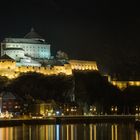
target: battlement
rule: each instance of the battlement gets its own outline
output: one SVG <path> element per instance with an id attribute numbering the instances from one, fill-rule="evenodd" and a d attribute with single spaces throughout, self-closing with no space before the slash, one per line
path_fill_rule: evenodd
<path id="1" fill-rule="evenodd" d="M 5 76 L 9 78 L 10 79 L 12 79 L 18 77 L 20 73 L 34 72 L 39 73 L 46 75 L 60 75 L 58 74 L 72 75 L 72 71 L 70 65 L 65 65 L 63 66 L 46 67 L 39 67 L 27 66 L 15 67 L 15 69 L 11 69 L 5 68 L 0 67 L 0 74 L 1 76 Z"/>
<path id="2" fill-rule="evenodd" d="M 89 61 L 75 60 L 70 60 L 69 62 L 71 66 L 72 70 L 93 70 L 98 71 L 98 70 L 97 66 L 96 61 Z"/>
<path id="3" fill-rule="evenodd" d="M 1 76 L 5 76 L 9 78 L 10 79 L 18 77 L 20 73 L 34 72 L 39 73 L 46 75 L 57 75 L 61 74 L 68 75 L 72 75 L 72 70 L 80 70 L 84 71 L 88 70 L 93 71 L 98 70 L 97 67 L 96 62 L 94 61 L 87 61 L 71 60 L 70 59 L 69 64 L 66 64 L 58 66 L 39 67 L 37 66 L 17 66 L 15 61 L 11 59 L 3 60 L 5 59 L 0 59 L 0 74 Z"/>
<path id="4" fill-rule="evenodd" d="M 122 90 L 128 87 L 129 86 L 140 86 L 140 81 L 118 81 L 112 80 L 111 83 L 115 86 L 116 86 L 120 89 Z"/>

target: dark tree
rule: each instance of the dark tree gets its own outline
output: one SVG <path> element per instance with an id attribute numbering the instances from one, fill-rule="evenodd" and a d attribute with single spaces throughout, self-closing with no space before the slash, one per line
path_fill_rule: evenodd
<path id="1" fill-rule="evenodd" d="M 53 99 L 58 101 L 62 101 L 64 102 L 70 96 L 71 92 L 70 92 L 73 87 L 73 78 L 68 76 L 60 75 L 55 76 L 57 75 L 46 76 L 42 74 L 32 73 L 25 73 L 27 74 L 23 74 L 16 79 L 15 79 L 11 82 L 10 89 L 13 92 L 19 95 L 20 96 L 24 97 L 28 95 L 32 96 L 35 99 L 39 99 L 44 100 Z"/>

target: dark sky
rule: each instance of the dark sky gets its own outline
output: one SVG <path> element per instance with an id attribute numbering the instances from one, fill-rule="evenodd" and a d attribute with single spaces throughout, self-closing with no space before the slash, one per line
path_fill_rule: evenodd
<path id="1" fill-rule="evenodd" d="M 130 70 L 130 67 L 133 68 L 132 71 L 136 71 L 137 68 L 140 64 L 140 54 L 139 56 L 140 48 L 140 19 L 138 3 L 134 1 L 123 1 L 103 0 L 102 1 L 96 0 L 92 0 L 92 2 L 88 0 L 83 1 L 75 0 L 68 1 L 58 0 L 60 1 L 52 0 L 46 0 L 30 1 L 12 1 L 11 2 L 5 1 L 1 3 L 0 14 L 0 41 L 5 37 L 22 37 L 29 32 L 31 27 L 34 27 L 37 32 L 46 39 L 48 43 L 52 44 L 52 52 L 54 56 L 58 50 L 66 51 L 71 59 L 96 60 L 101 70 L 105 72 L 116 72 L 121 71 L 123 66 L 125 70 Z"/>

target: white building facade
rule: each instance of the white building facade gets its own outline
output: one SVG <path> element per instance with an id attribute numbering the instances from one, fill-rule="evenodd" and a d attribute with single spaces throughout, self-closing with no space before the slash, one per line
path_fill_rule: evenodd
<path id="1" fill-rule="evenodd" d="M 32 30 L 23 38 L 5 38 L 1 44 L 1 55 L 2 57 L 5 53 L 6 54 L 12 58 L 17 62 L 17 65 L 32 65 L 39 66 L 39 63 L 34 59 L 50 59 L 51 55 L 50 48 L 50 44 L 47 44 L 45 40 L 34 31 L 34 29 L 30 29 Z"/>

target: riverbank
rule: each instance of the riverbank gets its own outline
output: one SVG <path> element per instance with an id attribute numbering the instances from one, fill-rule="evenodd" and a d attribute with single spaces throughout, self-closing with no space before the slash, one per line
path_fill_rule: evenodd
<path id="1" fill-rule="evenodd" d="M 33 118 L 25 119 L 0 119 L 0 127 L 7 126 L 13 126 L 25 124 L 29 125 L 44 124 L 73 124 L 80 123 L 84 124 L 85 122 L 85 124 L 96 123 L 125 123 L 132 122 L 134 123 L 137 118 L 138 120 L 139 116 L 131 115 L 101 115 L 99 116 L 70 116 L 54 117 L 41 118 L 31 119 Z"/>

